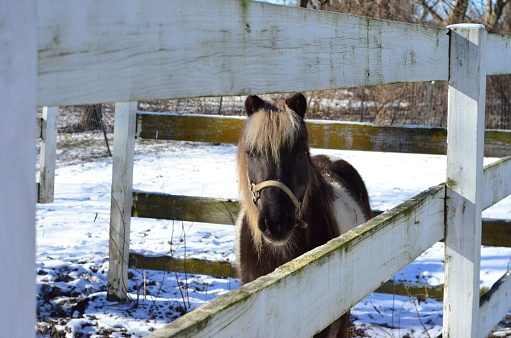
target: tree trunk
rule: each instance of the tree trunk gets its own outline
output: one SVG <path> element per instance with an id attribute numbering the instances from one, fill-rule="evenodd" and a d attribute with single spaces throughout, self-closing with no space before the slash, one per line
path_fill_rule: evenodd
<path id="1" fill-rule="evenodd" d="M 452 9 L 448 16 L 447 20 L 445 22 L 446 25 L 456 24 L 457 23 L 461 23 L 465 20 L 466 14 L 468 7 L 468 0 L 456 0 Z"/>
<path id="2" fill-rule="evenodd" d="M 490 33 L 494 32 L 496 28 L 498 22 L 502 16 L 505 8 L 510 2 L 509 0 L 497 0 L 492 7 L 492 0 L 487 0 L 486 6 L 486 10 L 485 21 L 484 23 L 487 29 Z"/>
<path id="3" fill-rule="evenodd" d="M 300 7 L 306 8 L 308 3 L 308 0 L 297 0 L 297 6 Z"/>
<path id="4" fill-rule="evenodd" d="M 83 106 L 80 125 L 81 125 L 82 130 L 97 130 L 101 129 L 101 124 L 99 118 L 100 114 L 98 114 L 98 111 L 101 112 L 101 107 L 100 103 L 95 105 L 87 105 Z"/>

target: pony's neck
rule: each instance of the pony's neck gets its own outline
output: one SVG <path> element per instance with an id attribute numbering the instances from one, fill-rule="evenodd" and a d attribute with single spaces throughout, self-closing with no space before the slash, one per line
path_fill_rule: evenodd
<path id="1" fill-rule="evenodd" d="M 308 232 L 309 244 L 312 248 L 323 244 L 327 241 L 339 235 L 339 231 L 335 215 L 333 200 L 333 192 L 332 187 L 328 184 L 323 176 L 319 171 L 312 168 L 311 177 L 303 203 L 304 203 L 302 215 L 303 220 L 308 224 Z"/>

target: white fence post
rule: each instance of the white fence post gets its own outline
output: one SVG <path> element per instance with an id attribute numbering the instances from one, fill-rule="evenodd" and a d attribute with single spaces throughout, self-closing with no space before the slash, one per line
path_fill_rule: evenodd
<path id="1" fill-rule="evenodd" d="M 112 177 L 110 229 L 109 254 L 109 265 L 107 289 L 107 299 L 111 301 L 126 301 L 129 253 L 129 243 L 131 216 L 132 198 L 133 165 L 134 155 L 137 102 L 123 102 L 121 103 L 116 103 L 115 110 L 114 140 L 113 159 L 113 173 Z"/>
<path id="2" fill-rule="evenodd" d="M 44 106 L 42 114 L 42 136 L 40 152 L 40 176 L 38 188 L 38 203 L 50 203 L 54 201 L 54 191 L 55 171 L 56 155 L 57 133 L 57 119 L 59 108 L 58 106 L 54 106 L 50 107 Z"/>
<path id="3" fill-rule="evenodd" d="M 36 132 L 37 65 L 36 2 L 32 0 L 20 0 L 18 1 L 0 1 L 0 100 L 2 107 L 0 130 L 1 139 L 0 146 L 0 219 L 0 308 L 0 328 L 2 337 L 33 337 L 35 333 L 35 212 L 36 192 L 34 180 L 34 170 L 36 162 L 35 142 Z"/>
<path id="4" fill-rule="evenodd" d="M 481 187 L 483 172 L 484 122 L 486 75 L 485 53 L 486 31 L 484 26 L 475 24 L 450 25 L 450 46 L 448 106 L 447 167 L 445 261 L 444 324 L 442 337 L 478 337 L 479 288 L 481 231 Z"/>

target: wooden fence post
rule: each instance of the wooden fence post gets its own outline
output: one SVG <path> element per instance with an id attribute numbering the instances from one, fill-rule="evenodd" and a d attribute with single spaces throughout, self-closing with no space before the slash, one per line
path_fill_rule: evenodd
<path id="1" fill-rule="evenodd" d="M 36 162 L 36 154 L 34 144 L 36 132 L 37 67 L 36 0 L 20 0 L 18 1 L 0 1 L 0 101 L 2 105 L 2 122 L 0 126 L 0 181 L 2 186 L 0 190 L 0 286 L 0 328 L 2 337 L 33 337 L 35 333 L 35 212 L 36 192 L 34 180 L 34 170 Z"/>
<path id="2" fill-rule="evenodd" d="M 55 171 L 56 155 L 57 133 L 57 119 L 59 108 L 58 106 L 54 106 L 50 107 L 44 106 L 42 114 L 42 136 L 40 154 L 40 176 L 38 188 L 38 203 L 50 203 L 54 201 L 54 191 Z"/>
<path id="3" fill-rule="evenodd" d="M 109 251 L 109 264 L 107 290 L 107 299 L 110 301 L 125 301 L 127 292 L 128 265 L 129 259 L 129 243 L 131 216 L 131 210 L 133 202 L 132 193 L 134 149 L 135 143 L 136 114 L 137 102 L 124 102 L 120 103 L 116 103 L 115 110 L 114 140 L 113 159 L 113 167 L 111 197 L 110 232 Z"/>
<path id="4" fill-rule="evenodd" d="M 450 42 L 449 69 L 447 157 L 445 237 L 445 280 L 443 337 L 477 337 L 478 331 L 480 255 L 481 235 L 481 186 L 483 173 L 484 125 L 486 74 L 485 53 L 486 31 L 484 26 L 475 24 L 450 25 Z"/>

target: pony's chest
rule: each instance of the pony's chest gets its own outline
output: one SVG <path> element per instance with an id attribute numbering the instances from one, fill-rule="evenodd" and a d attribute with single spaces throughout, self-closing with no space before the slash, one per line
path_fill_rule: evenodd
<path id="1" fill-rule="evenodd" d="M 333 207 L 339 231 L 342 234 L 367 221 L 366 217 L 363 210 L 360 205 L 360 204 L 341 184 L 337 183 L 329 182 L 329 184 L 332 188 L 333 198 Z"/>

